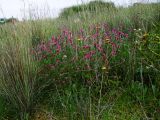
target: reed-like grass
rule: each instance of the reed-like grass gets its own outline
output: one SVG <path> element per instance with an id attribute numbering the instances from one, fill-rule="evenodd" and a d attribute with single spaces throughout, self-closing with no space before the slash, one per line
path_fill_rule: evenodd
<path id="1" fill-rule="evenodd" d="M 1 39 L 0 50 L 0 58 L 1 56 L 0 65 L 0 94 L 5 97 L 14 111 L 14 108 L 20 118 L 23 119 L 27 119 L 29 113 L 33 107 L 34 103 L 33 98 L 34 100 L 36 90 L 35 87 L 37 80 L 37 66 L 32 57 L 30 53 L 31 53 L 31 44 L 29 40 L 29 37 L 23 38 L 18 34 L 23 33 L 24 36 L 26 34 L 22 32 L 18 32 L 16 29 L 18 28 L 15 26 L 11 26 L 15 28 L 13 28 L 10 34 L 13 34 L 9 36 L 8 33 Z M 1 31 L 2 33 L 3 35 L 3 31 Z"/>

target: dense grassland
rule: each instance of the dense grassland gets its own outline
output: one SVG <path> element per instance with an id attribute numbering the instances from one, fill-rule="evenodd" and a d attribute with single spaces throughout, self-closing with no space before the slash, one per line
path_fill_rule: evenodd
<path id="1" fill-rule="evenodd" d="M 160 43 L 160 3 L 150 4 L 136 4 L 127 8 L 120 7 L 116 8 L 113 3 L 91 2 L 89 5 L 75 6 L 66 9 L 60 14 L 59 18 L 53 19 L 46 19 L 30 20 L 21 22 L 11 23 L 0 25 L 0 119 L 3 120 L 134 120 L 151 119 L 156 120 L 160 119 Z"/>

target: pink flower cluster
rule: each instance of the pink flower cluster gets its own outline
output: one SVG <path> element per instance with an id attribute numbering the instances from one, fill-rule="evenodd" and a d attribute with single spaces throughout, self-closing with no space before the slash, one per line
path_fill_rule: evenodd
<path id="1" fill-rule="evenodd" d="M 102 60 L 106 61 L 106 59 L 110 56 L 114 56 L 116 55 L 121 43 L 127 38 L 128 38 L 128 34 L 125 33 L 115 28 L 111 29 L 108 24 L 104 23 L 105 24 L 96 24 L 89 27 L 88 31 L 85 32 L 85 30 L 81 29 L 77 32 L 74 32 L 74 34 L 69 30 L 65 28 L 62 30 L 60 35 L 56 37 L 54 36 L 52 36 L 51 40 L 50 40 L 46 42 L 41 42 L 35 49 L 36 54 L 40 61 L 42 61 L 46 59 L 56 59 L 53 61 L 58 62 L 64 62 L 61 60 L 65 60 L 61 58 L 65 55 L 67 55 L 72 56 L 69 58 L 68 56 L 67 59 L 74 60 L 78 60 L 74 58 L 77 58 L 76 55 L 79 58 L 83 58 L 85 60 L 93 60 L 92 57 L 94 58 L 94 55 L 99 55 L 99 58 L 102 58 Z M 79 38 L 78 40 L 76 39 Z"/>
<path id="2" fill-rule="evenodd" d="M 86 59 L 91 59 L 91 57 L 97 52 L 93 51 L 89 51 L 91 52 L 85 54 L 84 57 Z"/>

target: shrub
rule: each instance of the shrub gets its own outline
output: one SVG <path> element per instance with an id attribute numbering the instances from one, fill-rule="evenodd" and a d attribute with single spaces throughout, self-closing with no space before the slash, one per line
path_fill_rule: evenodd
<path id="1" fill-rule="evenodd" d="M 128 36 L 129 35 L 117 29 L 112 29 L 106 24 L 96 24 L 91 26 L 90 26 L 88 30 L 90 32 L 88 33 L 82 29 L 78 31 L 73 34 L 70 30 L 66 29 L 66 28 L 62 30 L 61 34 L 56 37 L 54 36 L 53 35 L 52 39 L 47 42 L 43 42 L 36 47 L 35 52 L 36 57 L 38 57 L 40 65 L 43 67 L 42 72 L 41 70 L 42 75 L 49 76 L 45 79 L 49 80 L 52 79 L 54 82 L 54 80 L 62 85 L 71 81 L 76 81 L 74 80 L 80 81 L 83 83 L 91 84 L 99 80 L 104 70 L 105 76 L 106 76 L 109 71 L 110 67 L 113 63 L 109 61 L 117 55 L 119 51 L 121 44 L 124 44 L 124 41 Z"/>
<path id="2" fill-rule="evenodd" d="M 67 18 L 78 14 L 84 12 L 94 12 L 99 11 L 99 12 L 104 10 L 105 9 L 109 10 L 110 9 L 114 10 L 116 8 L 114 4 L 115 3 L 110 2 L 96 1 L 91 1 L 90 3 L 82 5 L 76 6 L 71 6 L 73 7 L 62 9 L 64 10 L 60 13 L 60 17 L 65 17 Z"/>

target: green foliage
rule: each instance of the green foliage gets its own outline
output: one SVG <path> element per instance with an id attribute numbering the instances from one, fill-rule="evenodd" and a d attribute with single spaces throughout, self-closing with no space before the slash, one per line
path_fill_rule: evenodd
<path id="1" fill-rule="evenodd" d="M 137 31 L 135 32 L 137 37 L 134 45 L 137 50 L 137 57 L 138 59 L 136 60 L 137 64 L 136 73 L 139 73 L 139 78 L 143 79 L 143 82 L 152 84 L 156 85 L 155 84 L 159 85 L 159 83 L 157 77 L 158 77 L 160 73 L 159 68 L 160 70 L 159 61 L 160 57 L 159 53 L 160 43 L 159 45 L 160 39 L 159 34 L 149 33 L 144 33 L 141 31 Z"/>
<path id="2" fill-rule="evenodd" d="M 0 96 L 0 119 L 2 119 L 2 117 L 6 116 L 4 115 L 6 111 L 6 107 L 5 104 L 6 104 L 4 99 Z"/>
<path id="3" fill-rule="evenodd" d="M 156 24 L 156 25 L 159 24 L 159 14 L 160 4 L 156 3 L 158 4 L 144 4 L 140 3 L 142 4 L 135 5 L 131 7 L 130 6 L 131 15 L 130 13 L 131 19 L 132 23 L 133 21 L 134 28 L 138 29 L 139 28 L 145 28 L 146 31 L 150 31 L 151 30 L 153 25 Z"/>
<path id="4" fill-rule="evenodd" d="M 116 9 L 114 3 L 110 2 L 96 1 L 92 1 L 87 4 L 85 4 L 77 6 L 73 6 L 69 8 L 66 8 L 61 12 L 60 17 L 65 17 L 67 18 L 72 16 L 77 15 L 80 13 L 84 12 L 88 13 L 87 12 L 91 13 L 100 12 L 104 10 L 104 9 L 109 10 L 109 9 L 113 10 Z"/>

